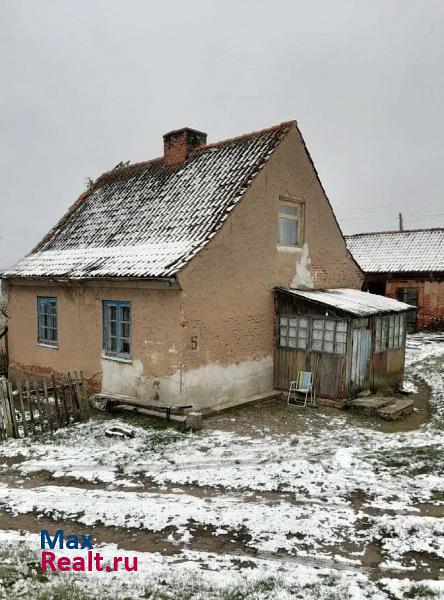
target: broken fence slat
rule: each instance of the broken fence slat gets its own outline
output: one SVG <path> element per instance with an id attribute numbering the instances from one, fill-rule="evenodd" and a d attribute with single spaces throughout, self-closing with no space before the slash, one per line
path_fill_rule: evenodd
<path id="1" fill-rule="evenodd" d="M 9 412 L 11 416 L 12 428 L 13 433 L 13 437 L 18 438 L 19 436 L 18 427 L 16 418 L 15 407 L 14 397 L 12 383 L 7 384 L 8 389 L 9 403 Z"/>

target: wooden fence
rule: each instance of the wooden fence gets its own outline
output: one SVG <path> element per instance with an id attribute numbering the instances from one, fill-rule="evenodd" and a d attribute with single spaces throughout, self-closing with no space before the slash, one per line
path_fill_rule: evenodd
<path id="1" fill-rule="evenodd" d="M 53 377 L 51 381 L 44 380 L 27 379 L 24 384 L 18 384 L 14 385 L 5 379 L 0 379 L 0 440 L 5 440 L 11 437 L 19 438 L 38 435 L 47 432 L 52 432 L 59 428 L 82 420 L 86 417 L 84 407 L 84 382 L 82 373 L 75 372 L 74 375 L 68 374 L 62 377 L 57 381 Z"/>

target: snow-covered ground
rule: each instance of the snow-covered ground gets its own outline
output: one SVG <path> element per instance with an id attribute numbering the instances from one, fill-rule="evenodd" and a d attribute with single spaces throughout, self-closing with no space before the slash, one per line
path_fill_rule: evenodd
<path id="1" fill-rule="evenodd" d="M 411 389 L 430 387 L 430 417 L 417 427 L 389 431 L 376 422 L 338 411 L 287 408 L 283 403 L 269 404 L 275 418 L 262 423 L 267 407 L 249 407 L 207 420 L 204 431 L 194 434 L 168 429 L 135 426 L 136 436 L 129 440 L 110 439 L 103 434 L 110 425 L 128 425 L 128 419 L 94 420 L 34 440 L 11 440 L 0 445 L 0 583 L 0 597 L 11 598 L 83 598 L 260 599 L 309 598 L 397 598 L 444 597 L 444 352 L 443 334 L 418 334 L 408 339 L 406 382 Z M 71 531 L 93 532 L 103 555 L 126 554 L 139 556 L 139 573 L 61 574 L 46 579 L 29 566 L 39 551 L 37 533 L 49 525 Z M 72 596 L 57 595 L 60 585 L 72 591 Z M 286 427 L 274 425 L 286 418 Z"/>

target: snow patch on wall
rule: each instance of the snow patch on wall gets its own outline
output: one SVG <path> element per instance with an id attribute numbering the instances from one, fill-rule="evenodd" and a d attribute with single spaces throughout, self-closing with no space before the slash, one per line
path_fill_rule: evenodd
<path id="1" fill-rule="evenodd" d="M 314 279 L 313 275 L 310 271 L 311 260 L 309 256 L 308 245 L 305 243 L 303 247 L 302 255 L 298 259 L 296 265 L 296 271 L 292 281 L 291 282 L 290 287 L 298 288 L 301 287 L 314 288 Z"/>

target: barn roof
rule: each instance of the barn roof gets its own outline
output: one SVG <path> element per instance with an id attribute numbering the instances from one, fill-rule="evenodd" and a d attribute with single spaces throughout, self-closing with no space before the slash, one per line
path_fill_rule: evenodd
<path id="1" fill-rule="evenodd" d="M 363 271 L 368 273 L 407 272 L 431 272 L 444 271 L 444 229 L 440 228 L 412 230 L 364 233 L 345 237 L 348 248 Z"/>
<path id="2" fill-rule="evenodd" d="M 9 270 L 2 273 L 3 277 L 66 277 L 70 278 L 125 277 L 161 278 L 173 276 L 213 237 L 294 122 L 287 122 L 269 129 L 198 148 L 185 163 L 166 167 L 163 158 L 117 168 L 100 176 L 89 191 L 82 195 L 68 212 L 31 253 Z"/>
<path id="3" fill-rule="evenodd" d="M 345 288 L 310 290 L 302 290 L 291 288 L 278 288 L 279 291 L 310 301 L 317 303 L 326 307 L 333 308 L 350 314 L 358 317 L 362 317 L 393 312 L 402 312 L 415 308 L 409 305 L 387 297 L 369 293 L 354 289 Z"/>

